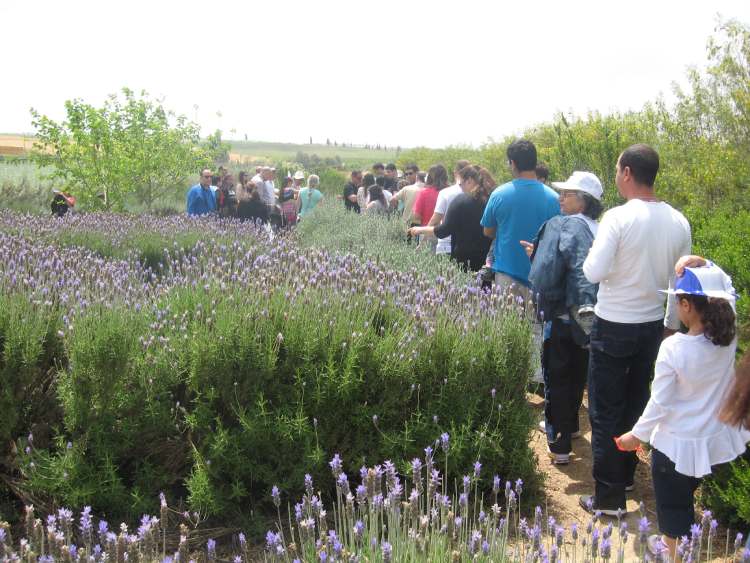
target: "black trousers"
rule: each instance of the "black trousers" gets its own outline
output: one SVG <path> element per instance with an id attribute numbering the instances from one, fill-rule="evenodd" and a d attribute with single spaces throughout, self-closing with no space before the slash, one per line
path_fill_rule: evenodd
<path id="1" fill-rule="evenodd" d="M 665 455 L 655 448 L 652 451 L 652 477 L 655 495 L 657 516 L 660 531 L 667 536 L 673 538 L 679 538 L 685 535 L 690 536 L 690 527 L 695 523 L 694 494 L 701 482 L 699 478 L 684 475 L 676 471 L 674 463 Z"/>
<path id="2" fill-rule="evenodd" d="M 588 372 L 589 351 L 579 345 L 573 340 L 570 323 L 556 318 L 551 321 L 550 337 L 544 340 L 542 352 L 542 363 L 545 386 L 545 424 L 549 448 L 553 453 L 562 454 L 570 453 L 572 448 L 571 439 L 572 433 L 579 431 L 578 414 L 581 405 Z"/>
<path id="3" fill-rule="evenodd" d="M 614 438 L 630 430 L 637 421 L 648 402 L 654 365 L 663 334 L 663 321 L 632 324 L 615 323 L 596 317 L 591 332 L 588 386 L 589 392 L 589 413 L 592 429 L 593 475 L 595 482 L 594 508 L 615 510 L 619 508 L 625 509 L 625 486 L 633 482 L 637 459 L 635 452 L 621 452 L 615 447 Z"/>

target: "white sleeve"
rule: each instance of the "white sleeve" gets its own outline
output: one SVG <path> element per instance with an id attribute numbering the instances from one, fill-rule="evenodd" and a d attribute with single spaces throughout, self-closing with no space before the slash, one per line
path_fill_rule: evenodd
<path id="1" fill-rule="evenodd" d="M 443 195 L 445 193 L 445 189 L 439 193 L 434 210 L 434 213 L 438 213 L 445 217 L 445 213 L 446 215 L 448 204 L 447 206 L 448 197 Z"/>
<path id="2" fill-rule="evenodd" d="M 676 394 L 677 374 L 672 364 L 671 353 L 673 336 L 662 342 L 655 365 L 655 375 L 651 389 L 651 396 L 641 416 L 633 428 L 632 433 L 640 440 L 644 442 L 650 442 L 652 434 L 658 423 L 669 411 L 669 404 Z"/>
<path id="3" fill-rule="evenodd" d="M 668 293 L 667 298 L 664 326 L 675 331 L 680 329 L 680 322 L 677 311 L 677 300 L 676 296 Z M 679 257 L 685 256 L 691 254 L 692 248 L 691 236 L 689 224 L 686 220 L 687 235 L 679 251 Z M 670 267 L 669 289 L 674 288 L 675 278 L 674 265 Z"/>
<path id="4" fill-rule="evenodd" d="M 596 236 L 583 265 L 583 272 L 590 283 L 599 283 L 607 277 L 611 270 L 618 247 L 619 239 L 619 231 L 617 222 L 614 214 L 609 212 L 604 215 L 598 228 Z"/>

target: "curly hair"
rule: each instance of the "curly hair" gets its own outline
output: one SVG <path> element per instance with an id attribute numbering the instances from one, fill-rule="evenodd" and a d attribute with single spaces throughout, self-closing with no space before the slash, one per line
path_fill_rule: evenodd
<path id="1" fill-rule="evenodd" d="M 677 296 L 680 301 L 686 300 L 695 308 L 704 326 L 704 334 L 713 344 L 721 346 L 727 346 L 732 343 L 736 335 L 736 330 L 735 313 L 730 303 L 726 299 L 714 298 L 698 295 L 689 295 L 681 294 Z"/>

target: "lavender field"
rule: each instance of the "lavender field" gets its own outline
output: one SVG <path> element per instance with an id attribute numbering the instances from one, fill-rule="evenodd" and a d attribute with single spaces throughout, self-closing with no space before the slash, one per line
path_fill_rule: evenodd
<path id="1" fill-rule="evenodd" d="M 251 225 L 222 220 L 93 214 L 56 219 L 0 212 L 0 259 L 4 266 L 0 273 L 0 454 L 2 458 L 2 515 L 12 520 L 21 502 L 32 503 L 42 513 L 60 506 L 91 506 L 94 513 L 130 521 L 157 510 L 161 491 L 171 505 L 196 513 L 213 525 L 263 530 L 275 509 L 267 494 L 275 484 L 286 495 L 302 494 L 305 473 L 313 476 L 327 499 L 336 488 L 326 463 L 338 452 L 351 471 L 391 458 L 400 472 L 442 433 L 450 433 L 452 453 L 442 471 L 452 480 L 480 461 L 489 471 L 525 481 L 531 495 L 540 484 L 526 440 L 534 420 L 523 396 L 532 355 L 526 312 L 509 296 L 482 293 L 473 279 L 444 265 L 418 262 L 397 270 L 391 257 L 377 259 L 300 244 L 297 235 L 274 236 Z"/>

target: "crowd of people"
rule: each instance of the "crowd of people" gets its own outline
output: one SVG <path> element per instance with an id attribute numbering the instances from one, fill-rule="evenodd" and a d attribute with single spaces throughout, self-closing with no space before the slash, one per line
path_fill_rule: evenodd
<path id="1" fill-rule="evenodd" d="M 220 217 L 233 217 L 243 220 L 248 220 L 283 228 L 292 227 L 302 218 L 313 210 L 324 197 L 319 188 L 320 178 L 314 174 L 308 175 L 306 186 L 304 172 L 299 170 L 292 175 L 288 174 L 279 187 L 276 186 L 276 168 L 268 166 L 257 166 L 254 174 L 251 178 L 245 170 L 238 173 L 236 180 L 233 174 L 221 166 L 215 176 L 209 168 L 201 171 L 199 182 L 188 190 L 186 207 L 188 215 L 203 215 L 216 212 Z"/>
<path id="2" fill-rule="evenodd" d="M 410 165 L 401 176 L 394 165 L 375 165 L 371 173 L 353 172 L 341 195 L 346 209 L 356 213 L 400 213 L 411 237 L 419 237 L 438 254 L 450 255 L 462 268 L 479 272 L 485 285 L 492 284 L 534 305 L 542 334 L 541 359 L 546 411 L 539 427 L 546 435 L 550 461 L 559 465 L 569 464 L 575 438 L 580 437 L 579 414 L 586 386 L 592 435 L 594 492 L 579 499 L 584 510 L 615 516 L 626 513 L 626 495 L 635 490 L 636 452 L 643 442 L 652 445 L 652 476 L 660 534 L 648 539 L 653 550 L 668 549 L 675 558 L 678 537 L 689 536 L 694 520 L 694 493 L 702 477 L 743 453 L 750 438 L 750 358 L 745 358 L 735 371 L 736 339 L 735 292 L 730 278 L 716 264 L 691 254 L 691 228 L 684 215 L 657 197 L 654 188 L 660 160 L 656 150 L 643 144 L 629 147 L 617 159 L 615 184 L 625 203 L 603 213 L 601 180 L 592 172 L 576 171 L 567 180 L 546 185 L 549 171 L 537 163 L 536 149 L 530 141 L 518 140 L 506 149 L 512 180 L 498 187 L 488 171 L 466 161 L 457 162 L 451 184 L 447 170 L 439 163 L 424 173 Z"/>

